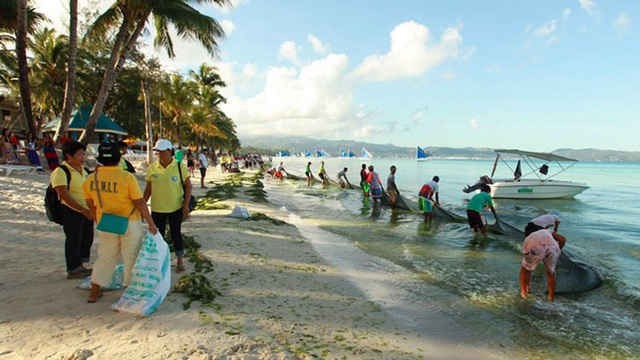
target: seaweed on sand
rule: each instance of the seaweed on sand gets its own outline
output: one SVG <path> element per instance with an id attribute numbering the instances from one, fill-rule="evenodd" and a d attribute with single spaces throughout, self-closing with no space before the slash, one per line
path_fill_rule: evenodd
<path id="1" fill-rule="evenodd" d="M 268 221 L 274 224 L 275 225 L 289 225 L 286 222 L 278 219 L 272 218 L 263 213 L 258 212 L 254 212 L 256 213 L 251 214 L 247 220 L 254 221 L 259 221 L 263 220 L 264 221 Z"/>
<path id="2" fill-rule="evenodd" d="M 189 261 L 194 264 L 194 271 L 188 274 L 182 276 L 174 286 L 174 291 L 178 293 L 182 293 L 186 295 L 188 299 L 183 305 L 184 310 L 189 309 L 192 301 L 199 301 L 204 305 L 210 305 L 215 298 L 221 294 L 218 290 L 213 287 L 206 274 L 214 271 L 214 267 L 211 261 L 205 256 L 201 254 L 199 250 L 201 246 L 192 235 L 183 235 L 183 239 L 185 247 L 185 254 Z"/>

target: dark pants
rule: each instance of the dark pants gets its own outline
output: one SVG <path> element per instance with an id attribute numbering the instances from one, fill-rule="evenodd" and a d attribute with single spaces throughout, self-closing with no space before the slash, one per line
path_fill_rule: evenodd
<path id="1" fill-rule="evenodd" d="M 531 233 L 544 229 L 544 228 L 535 224 L 531 222 L 530 222 L 526 225 L 525 230 L 525 238 L 531 234 Z"/>
<path id="2" fill-rule="evenodd" d="M 159 231 L 164 238 L 167 222 L 169 223 L 171 237 L 174 247 L 175 254 L 180 257 L 184 255 L 184 247 L 182 238 L 181 233 L 181 224 L 183 216 L 182 213 L 182 207 L 180 209 L 172 213 L 166 213 L 152 212 L 151 214 L 155 224 Z"/>
<path id="3" fill-rule="evenodd" d="M 80 213 L 65 206 L 64 208 L 63 229 L 66 237 L 65 242 L 65 254 L 67 271 L 72 271 L 81 266 L 83 262 L 88 262 L 90 258 L 90 253 L 94 235 L 94 229 L 93 222 Z"/>

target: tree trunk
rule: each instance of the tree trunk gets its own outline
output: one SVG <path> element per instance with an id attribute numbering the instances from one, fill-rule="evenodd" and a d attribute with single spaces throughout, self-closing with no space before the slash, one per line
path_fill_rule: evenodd
<path id="1" fill-rule="evenodd" d="M 143 80 L 141 82 L 141 90 L 143 95 L 144 105 L 145 123 L 147 150 L 147 164 L 151 164 L 153 157 L 152 147 L 153 145 L 153 138 L 151 116 L 151 100 L 149 94 L 148 88 L 148 84 Z"/>
<path id="2" fill-rule="evenodd" d="M 27 126 L 28 131 L 34 138 L 37 137 L 37 130 L 33 118 L 31 102 L 31 95 L 28 75 L 29 70 L 26 53 L 27 29 L 27 0 L 17 0 L 17 5 L 16 48 L 16 52 L 19 69 L 19 84 L 21 99 L 21 104 L 22 114 Z"/>
<path id="3" fill-rule="evenodd" d="M 136 19 L 136 27 L 133 33 L 129 36 L 128 30 L 130 23 L 126 16 L 122 23 L 118 33 L 116 39 L 110 58 L 109 64 L 105 71 L 99 92 L 84 130 L 79 141 L 86 143 L 94 135 L 98 117 L 102 114 L 109 93 L 124 63 L 129 52 L 133 47 L 144 27 L 148 14 L 143 17 L 145 18 Z"/>
<path id="4" fill-rule="evenodd" d="M 69 38 L 69 56 L 67 66 L 67 71 L 65 92 L 63 110 L 61 120 L 53 140 L 57 142 L 57 141 L 61 134 L 67 131 L 75 101 L 76 64 L 77 52 L 77 18 L 78 0 L 70 0 L 70 15 Z"/>

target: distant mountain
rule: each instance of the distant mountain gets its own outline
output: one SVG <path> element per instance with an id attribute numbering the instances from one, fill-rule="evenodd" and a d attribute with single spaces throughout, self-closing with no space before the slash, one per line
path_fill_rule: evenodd
<path id="1" fill-rule="evenodd" d="M 353 151 L 358 157 L 363 146 L 375 157 L 396 158 L 415 158 L 416 147 L 403 147 L 390 144 L 378 144 L 349 140 L 329 140 L 304 137 L 283 137 L 261 136 L 259 137 L 245 137 L 241 139 L 244 148 L 261 149 L 274 153 L 285 150 L 293 154 L 302 153 L 308 151 L 324 150 L 333 156 L 339 156 L 342 151 Z M 640 162 L 640 152 L 633 152 L 593 149 L 556 149 L 553 153 L 582 161 Z M 424 147 L 425 151 L 432 154 L 433 158 L 456 158 L 491 159 L 495 158 L 495 152 L 489 148 L 479 148 L 467 147 L 463 148 L 441 147 Z"/>

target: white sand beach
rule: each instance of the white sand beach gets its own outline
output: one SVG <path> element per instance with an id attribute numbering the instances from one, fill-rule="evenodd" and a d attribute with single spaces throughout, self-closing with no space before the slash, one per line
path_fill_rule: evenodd
<path id="1" fill-rule="evenodd" d="M 319 256 L 310 242 L 292 225 L 276 225 L 268 221 L 250 221 L 228 217 L 231 210 L 196 210 L 182 228 L 202 245 L 201 253 L 213 262 L 214 271 L 206 275 L 220 294 L 211 306 L 202 306 L 195 301 L 188 310 L 183 310 L 184 295 L 171 292 L 155 314 L 144 319 L 111 311 L 110 306 L 120 295 L 121 291 L 109 292 L 95 304 L 86 303 L 87 292 L 76 288 L 78 280 L 67 280 L 64 268 L 64 236 L 59 226 L 48 221 L 44 213 L 43 196 L 48 180 L 48 173 L 32 175 L 20 174 L 0 178 L 0 260 L 3 270 L 0 274 L 0 359 L 309 359 L 313 358 L 380 359 L 455 359 L 502 358 L 508 354 L 503 351 L 489 349 L 455 335 L 455 326 L 434 314 L 433 328 L 416 333 L 405 329 L 336 269 Z M 241 194 L 224 202 L 231 206 L 237 205 L 286 221 L 281 211 L 268 203 L 257 204 Z M 224 175 L 212 168 L 208 181 L 220 181 Z M 196 195 L 203 195 L 205 191 L 194 185 Z M 172 282 L 178 280 L 174 271 Z"/>

